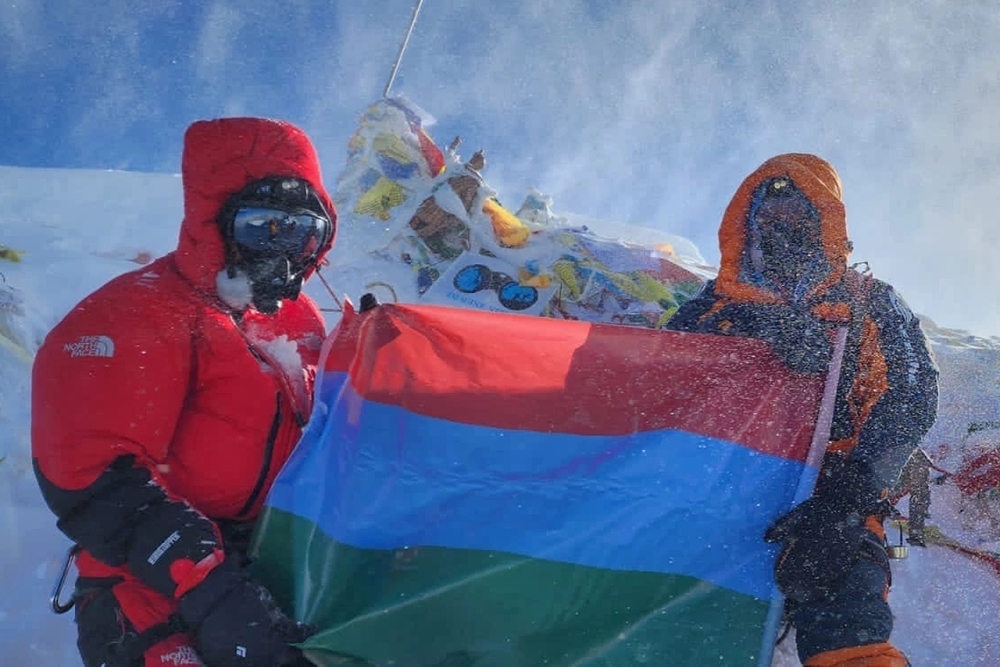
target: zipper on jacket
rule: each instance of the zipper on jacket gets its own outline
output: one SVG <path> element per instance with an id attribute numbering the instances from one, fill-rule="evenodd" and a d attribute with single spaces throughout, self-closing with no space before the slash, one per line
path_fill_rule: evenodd
<path id="1" fill-rule="evenodd" d="M 264 459 L 259 477 L 252 491 L 245 504 L 238 513 L 238 516 L 243 516 L 251 510 L 265 483 L 272 463 L 274 448 L 279 429 L 282 421 L 281 405 L 282 401 L 281 391 L 276 392 L 276 412 L 269 432 L 264 455 Z"/>

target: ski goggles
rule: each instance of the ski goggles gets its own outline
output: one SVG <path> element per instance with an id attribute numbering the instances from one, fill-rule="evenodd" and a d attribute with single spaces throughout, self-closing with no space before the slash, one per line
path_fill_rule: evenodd
<path id="1" fill-rule="evenodd" d="M 255 255 L 280 256 L 306 264 L 315 259 L 332 234 L 332 225 L 326 218 L 307 212 L 295 213 L 273 208 L 247 206 L 238 208 L 233 212 L 232 239 Z"/>
<path id="2" fill-rule="evenodd" d="M 485 289 L 495 290 L 499 301 L 505 308 L 517 311 L 527 309 L 538 301 L 538 290 L 534 287 L 521 285 L 515 280 L 506 274 L 493 271 L 483 264 L 474 264 L 462 268 L 455 276 L 452 282 L 454 287 L 460 292 L 469 294 L 478 292 Z"/>

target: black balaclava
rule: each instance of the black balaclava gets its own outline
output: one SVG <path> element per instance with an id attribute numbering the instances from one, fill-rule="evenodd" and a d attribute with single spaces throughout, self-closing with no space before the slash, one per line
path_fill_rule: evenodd
<path id="1" fill-rule="evenodd" d="M 304 262 L 301 257 L 278 253 L 257 252 L 233 241 L 233 219 L 237 209 L 244 207 L 272 208 L 292 214 L 308 213 L 325 219 L 328 223 L 328 235 L 319 246 L 325 245 L 333 231 L 331 218 L 313 188 L 304 180 L 294 177 L 271 177 L 252 182 L 227 200 L 220 212 L 218 220 L 226 248 L 226 269 L 229 277 L 234 278 L 241 270 L 250 282 L 253 306 L 261 313 L 274 315 L 278 310 L 282 299 L 297 299 L 300 293 L 305 272 L 316 261 L 315 257 Z"/>
<path id="2" fill-rule="evenodd" d="M 791 298 L 797 301 L 825 270 L 827 262 L 823 252 L 821 221 L 819 213 L 804 194 L 788 178 L 780 177 L 767 181 L 757 193 L 751 212 L 750 229 L 750 259 L 755 272 Z"/>

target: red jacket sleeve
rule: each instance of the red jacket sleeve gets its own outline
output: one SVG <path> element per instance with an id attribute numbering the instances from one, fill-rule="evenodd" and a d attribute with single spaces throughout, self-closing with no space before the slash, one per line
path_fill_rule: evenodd
<path id="1" fill-rule="evenodd" d="M 32 396 L 32 446 L 35 467 L 43 495 L 59 521 L 59 528 L 98 559 L 110 565 L 128 564 L 141 580 L 170 596 L 194 564 L 222 551 L 215 525 L 165 488 L 156 471 L 164 461 L 191 382 L 191 319 L 178 299 L 168 299 L 130 274 L 110 283 L 77 306 L 48 335 L 34 364 Z"/>

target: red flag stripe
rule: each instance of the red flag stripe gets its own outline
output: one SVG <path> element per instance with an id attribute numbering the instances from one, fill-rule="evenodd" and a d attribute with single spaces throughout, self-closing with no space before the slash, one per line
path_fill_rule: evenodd
<path id="1" fill-rule="evenodd" d="M 659 331 L 440 307 L 388 305 L 348 318 L 327 357 L 326 369 L 350 373 L 355 390 L 366 399 L 399 406 L 422 415 L 496 428 L 606 436 L 671 429 L 722 439 L 780 457 L 805 461 L 823 388 L 823 377 L 790 373 L 764 343 L 752 339 Z M 361 330 L 365 344 L 357 349 Z"/>

